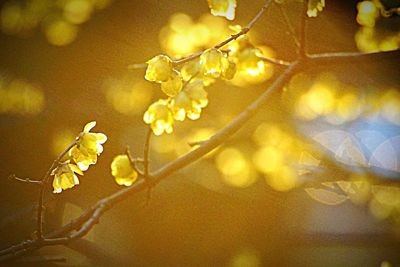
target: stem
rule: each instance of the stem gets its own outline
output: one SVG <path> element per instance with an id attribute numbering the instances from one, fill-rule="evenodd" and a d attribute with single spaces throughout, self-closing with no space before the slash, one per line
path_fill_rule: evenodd
<path id="1" fill-rule="evenodd" d="M 306 45 L 307 39 L 306 41 L 307 22 L 307 9 L 308 1 L 303 0 L 303 9 L 301 14 L 300 25 L 300 30 L 299 45 L 300 43 L 299 50 L 299 58 L 303 59 L 304 58 L 305 58 L 307 53 L 306 49 Z"/>
<path id="2" fill-rule="evenodd" d="M 39 194 L 38 206 L 37 215 L 37 238 L 39 239 L 43 239 L 43 200 L 46 187 L 47 183 L 48 185 L 49 178 L 53 169 L 57 166 L 62 159 L 69 151 L 72 147 L 76 145 L 77 141 L 76 139 L 73 143 L 72 143 L 55 159 L 50 167 L 40 182 L 41 186 Z"/>
<path id="3" fill-rule="evenodd" d="M 277 4 L 279 10 L 283 18 L 292 37 L 294 41 L 296 46 L 299 47 L 300 47 L 300 43 L 297 37 L 293 26 L 285 10 L 283 9 L 282 4 Z"/>
<path id="4" fill-rule="evenodd" d="M 148 177 L 149 175 L 149 151 L 150 143 L 152 132 L 151 128 L 149 126 L 148 132 L 147 130 L 146 138 L 144 146 L 143 156 L 144 160 L 143 163 L 144 177 Z"/>

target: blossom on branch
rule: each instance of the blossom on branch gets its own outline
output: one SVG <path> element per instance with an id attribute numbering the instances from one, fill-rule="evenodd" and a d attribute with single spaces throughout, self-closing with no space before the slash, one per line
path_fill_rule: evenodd
<path id="1" fill-rule="evenodd" d="M 53 184 L 53 193 L 61 193 L 63 189 L 64 190 L 69 189 L 75 186 L 75 185 L 79 184 L 79 180 L 76 174 L 76 173 L 82 175 L 84 175 L 83 174 L 80 168 L 74 164 L 70 164 L 68 160 L 60 165 L 52 171 L 51 175 L 54 176 Z"/>
<path id="2" fill-rule="evenodd" d="M 172 133 L 174 120 L 172 112 L 169 107 L 169 101 L 166 99 L 161 99 L 151 105 L 145 113 L 143 119 L 146 124 L 150 124 L 152 130 L 155 135 L 160 135 L 164 133 L 164 132 L 168 133 Z"/>
<path id="3" fill-rule="evenodd" d="M 134 169 L 127 155 L 117 155 L 113 160 L 111 164 L 111 168 L 112 174 L 115 179 L 116 183 L 120 185 L 129 186 L 133 184 L 137 179 L 138 175 L 137 171 Z"/>
<path id="4" fill-rule="evenodd" d="M 202 67 L 204 71 L 204 75 L 213 77 L 214 78 L 219 78 L 225 71 L 229 66 L 229 62 L 228 60 L 220 50 L 215 48 L 211 48 L 204 51 L 200 58 L 200 64 Z"/>
<path id="5" fill-rule="evenodd" d="M 173 70 L 172 74 L 168 80 L 164 82 L 161 83 L 161 88 L 163 92 L 167 95 L 172 97 L 178 94 L 181 90 L 183 85 L 182 78 L 181 74 L 178 71 L 174 70 Z"/>
<path id="6" fill-rule="evenodd" d="M 148 61 L 147 62 L 148 66 L 146 70 L 145 79 L 149 81 L 161 83 L 161 82 L 165 82 L 170 79 L 173 73 L 173 68 L 171 59 L 167 56 L 163 55 L 159 55 L 155 57 L 154 57 Z"/>
<path id="7" fill-rule="evenodd" d="M 91 133 L 90 131 L 96 124 L 95 120 L 85 125 L 83 132 L 80 133 L 77 140 L 77 144 L 69 151 L 69 155 L 78 166 L 80 170 L 85 171 L 88 169 L 89 165 L 95 164 L 97 161 L 97 156 L 101 154 L 103 150 L 103 145 L 107 140 L 107 136 L 102 133 Z"/>
<path id="8" fill-rule="evenodd" d="M 201 113 L 202 108 L 206 107 L 208 103 L 207 94 L 208 93 L 204 90 L 204 86 L 202 80 L 195 80 L 186 85 L 184 89 L 175 97 L 173 99 L 171 104 L 173 113 L 175 119 L 179 121 L 183 121 L 187 115 L 190 120 L 195 120 L 199 118 Z"/>

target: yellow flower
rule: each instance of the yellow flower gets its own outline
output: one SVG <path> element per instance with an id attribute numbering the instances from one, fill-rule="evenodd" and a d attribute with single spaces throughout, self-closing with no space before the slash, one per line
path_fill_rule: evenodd
<path id="1" fill-rule="evenodd" d="M 51 175 L 54 176 L 53 185 L 53 193 L 61 193 L 63 189 L 64 190 L 71 188 L 78 184 L 79 184 L 79 180 L 76 174 L 74 173 L 77 173 L 81 175 L 83 175 L 82 171 L 75 165 L 68 162 L 63 163 L 56 168 L 52 171 Z"/>
<path id="2" fill-rule="evenodd" d="M 211 9 L 211 14 L 215 16 L 221 16 L 225 17 L 230 20 L 233 20 L 235 16 L 236 0 L 208 0 L 208 4 L 210 9 Z"/>
<path id="3" fill-rule="evenodd" d="M 308 2 L 307 13 L 308 17 L 316 17 L 318 14 L 318 12 L 321 12 L 325 6 L 325 0 L 308 0 Z"/>
<path id="4" fill-rule="evenodd" d="M 173 72 L 173 68 L 171 59 L 167 56 L 163 55 L 159 55 L 155 57 L 154 57 L 148 61 L 147 62 L 148 66 L 146 70 L 145 79 L 149 81 L 157 82 L 159 83 L 167 81 L 171 76 Z"/>
<path id="5" fill-rule="evenodd" d="M 200 59 L 200 63 L 203 68 L 204 72 L 204 75 L 209 75 L 214 78 L 219 78 L 229 66 L 229 64 L 228 60 L 219 49 L 213 48 L 209 49 L 208 49 L 201 55 Z"/>
<path id="6" fill-rule="evenodd" d="M 90 131 L 96 124 L 95 120 L 85 125 L 83 132 L 81 132 L 78 138 L 77 143 L 69 152 L 69 154 L 80 169 L 80 170 L 84 171 L 88 169 L 89 165 L 97 163 L 97 156 L 101 154 L 103 150 L 103 145 L 107 140 L 107 136 L 102 133 L 91 133 Z"/>
<path id="7" fill-rule="evenodd" d="M 228 66 L 224 71 L 222 77 L 222 78 L 226 80 L 232 80 L 236 72 L 236 65 L 233 60 L 229 59 L 228 60 Z"/>
<path id="8" fill-rule="evenodd" d="M 182 80 L 182 78 L 179 72 L 175 70 L 172 73 L 171 77 L 165 82 L 162 82 L 161 84 L 161 88 L 163 92 L 167 95 L 172 97 L 176 95 L 181 91 L 183 83 Z"/>
<path id="9" fill-rule="evenodd" d="M 111 164 L 112 175 L 114 176 L 116 182 L 120 185 L 129 186 L 133 184 L 136 180 L 138 176 L 138 174 L 134 168 L 133 168 L 129 159 L 127 155 L 117 155 L 113 160 Z"/>
<path id="10" fill-rule="evenodd" d="M 245 48 L 238 56 L 238 64 L 237 66 L 239 71 L 243 73 L 247 76 L 254 77 L 260 76 L 265 74 L 266 70 L 266 64 L 263 60 L 259 58 L 260 53 L 262 52 L 258 49 L 254 48 Z"/>
<path id="11" fill-rule="evenodd" d="M 164 133 L 164 132 L 168 133 L 172 133 L 174 120 L 173 115 L 168 105 L 168 100 L 161 99 L 151 105 L 145 113 L 143 118 L 145 123 L 150 125 L 152 130 L 155 135 L 160 135 Z"/>
<path id="12" fill-rule="evenodd" d="M 204 90 L 204 86 L 202 80 L 196 80 L 189 82 L 185 87 L 177 96 L 173 98 L 171 105 L 173 112 L 174 118 L 179 121 L 183 121 L 187 115 L 190 120 L 195 120 L 199 118 L 201 113 L 202 108 L 206 107 L 208 103 L 207 94 L 208 93 Z"/>

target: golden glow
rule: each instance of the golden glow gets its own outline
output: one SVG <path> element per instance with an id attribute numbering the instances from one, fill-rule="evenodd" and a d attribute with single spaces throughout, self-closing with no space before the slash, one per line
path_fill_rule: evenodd
<path id="1" fill-rule="evenodd" d="M 37 0 L 29 0 L 13 1 L 9 0 L 3 5 L 0 12 L 0 19 L 1 29 L 4 33 L 22 36 L 30 36 L 36 27 L 44 26 L 42 28 L 49 43 L 58 46 L 64 46 L 69 44 L 76 39 L 78 31 L 78 25 L 88 21 L 95 9 L 102 9 L 108 6 L 113 1 L 109 0 L 65 0 L 59 1 Z"/>
<path id="2" fill-rule="evenodd" d="M 151 86 L 146 81 L 133 79 L 129 76 L 127 76 L 120 79 L 109 79 L 104 82 L 103 87 L 105 94 L 107 103 L 115 110 L 120 113 L 126 115 L 142 114 L 150 103 L 153 95 L 153 91 Z"/>
<path id="3" fill-rule="evenodd" d="M 186 14 L 182 13 L 175 13 L 170 17 L 169 24 L 161 29 L 159 36 L 160 44 L 166 53 L 174 57 L 181 57 L 192 53 L 197 52 L 205 47 L 210 47 L 221 41 L 221 36 L 228 36 L 227 24 L 225 20 L 221 18 L 214 17 L 210 14 L 206 14 L 201 17 L 198 22 L 193 22 L 192 18 Z"/>
<path id="4" fill-rule="evenodd" d="M 255 182 L 255 178 L 251 171 L 251 167 L 249 163 L 241 151 L 235 148 L 230 147 L 222 150 L 216 157 L 216 161 L 217 169 L 221 172 L 223 180 L 226 184 L 237 187 L 247 187 Z"/>
<path id="5" fill-rule="evenodd" d="M 262 266 L 262 262 L 259 254 L 256 250 L 246 248 L 241 250 L 232 258 L 230 262 L 229 267 L 258 267 Z"/>
<path id="6" fill-rule="evenodd" d="M 282 166 L 279 170 L 279 171 L 265 176 L 267 184 L 271 186 L 274 190 L 281 191 L 288 191 L 296 187 L 298 180 L 295 170 L 291 168 L 288 166 Z"/>
<path id="7" fill-rule="evenodd" d="M 65 19 L 74 24 L 80 24 L 85 22 L 89 19 L 93 9 L 92 1 L 84 0 L 70 0 L 68 1 L 67 1 L 64 7 L 64 14 L 63 14 Z"/>
<path id="8" fill-rule="evenodd" d="M 256 152 L 253 157 L 253 162 L 258 171 L 268 174 L 267 173 L 279 172 L 284 163 L 284 155 L 281 150 L 275 147 L 271 146 L 265 146 L 267 147 L 263 147 Z"/>
<path id="9" fill-rule="evenodd" d="M 45 28 L 45 32 L 48 42 L 54 45 L 59 46 L 64 46 L 69 44 L 73 42 L 77 36 L 78 30 L 77 26 L 74 25 L 64 20 L 57 20 L 48 24 Z"/>
<path id="10" fill-rule="evenodd" d="M 51 149 L 53 153 L 54 156 L 57 156 L 67 147 L 75 140 L 76 136 L 72 130 L 68 129 L 64 129 L 54 133 L 52 141 Z"/>
<path id="11" fill-rule="evenodd" d="M 379 100 L 380 106 L 380 112 L 381 116 L 385 118 L 388 121 L 394 124 L 399 125 L 400 125 L 400 94 L 398 90 L 394 89 L 389 89 L 386 93 L 382 95 L 381 99 Z"/>
<path id="12" fill-rule="evenodd" d="M 43 91 L 39 88 L 32 85 L 24 81 L 16 79 L 8 83 L 0 77 L 0 114 L 5 113 L 11 114 L 30 115 L 36 115 L 40 113 L 44 109 L 45 103 L 45 97 Z"/>

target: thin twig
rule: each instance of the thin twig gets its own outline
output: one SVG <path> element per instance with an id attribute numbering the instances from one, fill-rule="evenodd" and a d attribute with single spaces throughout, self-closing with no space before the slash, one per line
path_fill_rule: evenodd
<path id="1" fill-rule="evenodd" d="M 47 183 L 48 185 L 49 178 L 53 169 L 58 165 L 64 156 L 68 153 L 71 148 L 77 144 L 77 140 L 76 140 L 72 143 L 55 159 L 50 167 L 44 176 L 41 181 L 41 186 L 39 194 L 38 206 L 37 217 L 37 238 L 39 239 L 43 239 L 43 200 L 46 187 Z"/>
<path id="2" fill-rule="evenodd" d="M 290 66 L 291 64 L 290 62 L 278 59 L 273 59 L 262 56 L 259 56 L 257 57 L 264 61 L 272 64 L 284 66 Z"/>
<path id="3" fill-rule="evenodd" d="M 129 160 L 131 165 L 136 172 L 140 175 L 143 175 L 143 173 L 138 167 L 136 163 L 141 162 L 143 163 L 144 161 L 143 159 L 135 158 L 133 158 L 130 151 L 130 147 L 128 145 L 126 148 L 126 152 L 125 152 Z"/>
<path id="4" fill-rule="evenodd" d="M 307 32 L 307 9 L 308 1 L 303 1 L 303 9 L 301 13 L 300 23 L 299 40 L 299 50 L 298 48 L 299 58 L 301 58 L 301 59 L 305 57 L 306 57 L 307 51 L 307 40 L 306 36 Z"/>
<path id="5" fill-rule="evenodd" d="M 151 190 L 153 186 L 150 179 L 151 179 L 150 175 L 149 174 L 149 154 L 151 137 L 152 133 L 152 129 L 149 127 L 146 135 L 146 139 L 144 144 L 143 155 L 143 160 L 144 158 L 143 164 L 144 176 L 145 181 L 148 185 L 148 187 L 146 199 L 146 205 L 148 205 L 151 197 Z"/>
<path id="6" fill-rule="evenodd" d="M 282 16 L 289 31 L 289 32 L 293 39 L 295 43 L 296 47 L 300 47 L 300 43 L 297 37 L 293 26 L 291 22 L 289 16 L 288 18 L 287 12 L 283 9 L 282 4 L 275 4 L 277 5 L 280 12 Z"/>
<path id="7" fill-rule="evenodd" d="M 20 178 L 18 177 L 14 174 L 11 175 L 7 178 L 11 180 L 16 180 L 16 181 L 32 184 L 41 186 L 42 182 L 43 181 L 33 180 L 29 178 Z"/>

